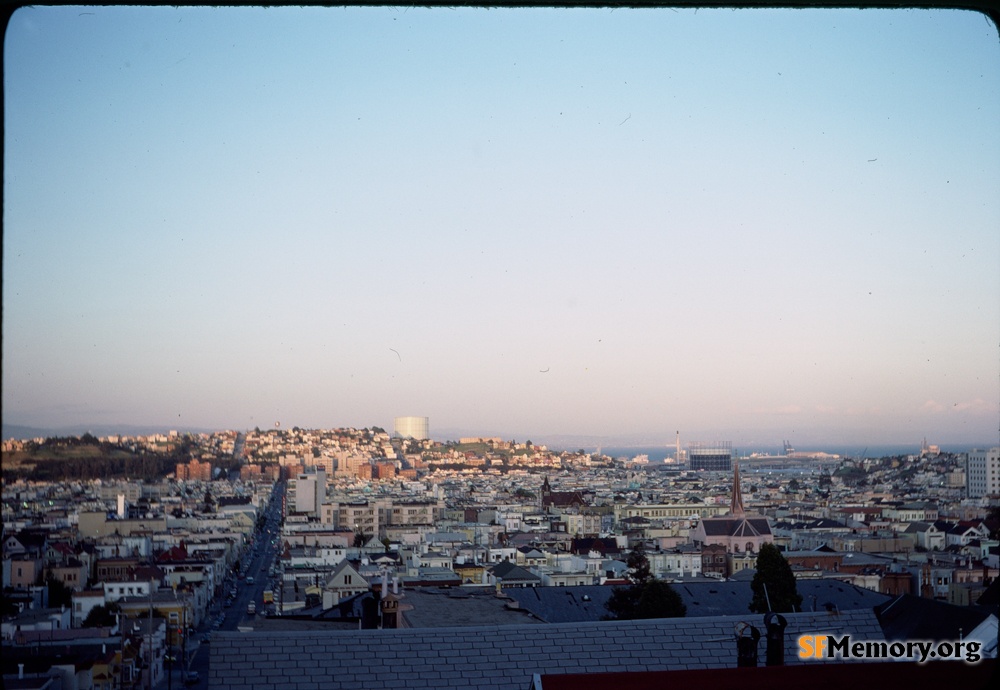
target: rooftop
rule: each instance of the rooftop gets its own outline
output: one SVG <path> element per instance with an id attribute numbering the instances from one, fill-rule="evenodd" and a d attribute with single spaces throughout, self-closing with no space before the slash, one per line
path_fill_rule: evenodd
<path id="1" fill-rule="evenodd" d="M 535 674 L 633 672 L 736 667 L 735 627 L 744 621 L 764 629 L 762 615 L 557 624 L 315 632 L 217 633 L 212 643 L 210 685 L 215 690 L 235 690 L 253 686 L 257 690 L 276 690 L 290 687 L 347 690 L 369 687 L 374 678 L 382 688 L 461 688 L 467 690 L 529 687 Z M 869 609 L 837 613 L 788 613 L 785 634 L 786 664 L 799 664 L 794 641 L 802 634 L 850 634 L 860 640 L 885 640 L 873 612 Z M 758 646 L 761 664 L 764 658 L 764 641 Z"/>
<path id="2" fill-rule="evenodd" d="M 604 585 L 582 585 L 570 587 L 545 587 L 504 590 L 504 594 L 543 621 L 554 623 L 600 620 L 607 612 L 604 606 L 614 588 Z M 672 583 L 687 608 L 687 619 L 711 616 L 734 616 L 749 615 L 749 604 L 753 596 L 749 581 L 713 581 Z M 829 579 L 797 580 L 797 589 L 803 598 L 803 607 L 810 611 L 869 609 L 890 601 L 892 597 L 836 580 Z"/>

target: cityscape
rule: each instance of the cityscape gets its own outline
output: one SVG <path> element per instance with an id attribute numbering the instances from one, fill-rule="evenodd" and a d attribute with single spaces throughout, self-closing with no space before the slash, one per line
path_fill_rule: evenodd
<path id="1" fill-rule="evenodd" d="M 125 436 L 10 439 L 3 441 L 3 670 L 5 687 L 120 688 L 233 687 L 252 682 L 231 660 L 251 643 L 262 647 L 244 659 L 247 668 L 274 671 L 273 682 L 304 674 L 283 644 L 379 644 L 377 635 L 394 635 L 392 664 L 408 664 L 429 651 L 415 642 L 467 631 L 478 638 L 509 630 L 535 651 L 517 648 L 522 663 L 478 677 L 455 659 L 411 669 L 414 675 L 383 679 L 385 686 L 412 687 L 453 677 L 474 685 L 503 677 L 508 687 L 523 687 L 536 674 L 567 674 L 544 643 L 545 628 L 582 635 L 617 636 L 625 624 L 765 627 L 756 611 L 777 610 L 790 621 L 782 661 L 766 663 L 795 668 L 794 639 L 803 632 L 861 634 L 877 640 L 964 640 L 985 660 L 996 658 L 1000 519 L 1000 447 L 953 453 L 924 441 L 905 456 L 847 458 L 821 451 L 739 456 L 728 442 L 675 444 L 663 460 L 562 449 L 490 436 L 435 441 L 428 417 L 395 417 L 393 428 L 269 429 Z M 760 556 L 775 546 L 793 575 L 799 602 L 787 608 L 753 608 L 753 584 Z M 637 567 L 678 594 L 679 610 L 615 616 L 612 593 L 635 587 Z M 739 668 L 737 637 L 688 659 L 691 649 L 667 650 L 647 670 Z M 318 664 L 324 678 L 308 676 L 318 687 L 364 686 L 348 669 L 357 661 L 336 653 Z M 606 673 L 635 672 L 613 661 L 599 664 Z"/>
<path id="2" fill-rule="evenodd" d="M 5 32 L 2 347 L 2 610 L 2 687 L 19 690 L 244 690 L 704 688 L 984 687 L 996 675 L 1000 574 L 1000 45 L 995 14 L 969 9 L 643 6 L 22 6 L 10 12 Z"/>

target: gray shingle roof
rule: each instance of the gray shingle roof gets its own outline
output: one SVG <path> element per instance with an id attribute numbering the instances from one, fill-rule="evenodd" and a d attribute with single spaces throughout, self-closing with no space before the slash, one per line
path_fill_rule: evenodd
<path id="1" fill-rule="evenodd" d="M 467 690 L 506 688 L 521 690 L 530 686 L 533 674 L 577 673 L 584 669 L 591 673 L 736 667 L 735 625 L 746 620 L 763 631 L 762 615 L 743 616 L 573 623 L 569 624 L 322 632 L 216 633 L 210 654 L 210 687 L 216 690 L 349 690 L 371 687 L 374 678 L 380 688 L 459 688 Z M 796 639 L 802 634 L 851 634 L 856 640 L 884 640 L 881 630 L 871 609 L 838 614 L 816 613 L 789 614 L 785 632 L 786 664 L 798 664 Z M 758 651 L 763 661 L 765 648 L 762 640 Z"/>

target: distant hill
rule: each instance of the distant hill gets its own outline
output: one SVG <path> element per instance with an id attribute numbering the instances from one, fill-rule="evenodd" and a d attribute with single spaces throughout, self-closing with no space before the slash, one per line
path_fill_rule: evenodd
<path id="1" fill-rule="evenodd" d="M 181 433 L 211 433 L 219 430 L 215 429 L 160 426 L 122 425 L 80 425 L 63 427 L 43 428 L 3 423 L 0 427 L 0 434 L 3 440 L 81 436 L 86 432 L 98 437 L 114 435 L 141 436 L 167 432 L 175 430 Z"/>

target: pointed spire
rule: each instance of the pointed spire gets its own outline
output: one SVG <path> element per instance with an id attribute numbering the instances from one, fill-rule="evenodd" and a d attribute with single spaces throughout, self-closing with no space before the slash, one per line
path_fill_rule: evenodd
<path id="1" fill-rule="evenodd" d="M 745 516 L 740 485 L 740 477 L 739 473 L 738 460 L 734 460 L 734 473 L 730 514 L 741 517 Z"/>

